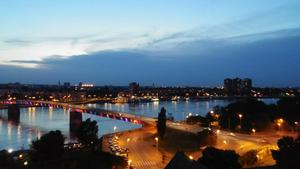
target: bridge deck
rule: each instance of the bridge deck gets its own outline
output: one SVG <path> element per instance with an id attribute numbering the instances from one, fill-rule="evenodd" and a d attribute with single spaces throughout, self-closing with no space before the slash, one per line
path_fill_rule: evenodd
<path id="1" fill-rule="evenodd" d="M 21 101 L 22 104 L 38 105 L 43 106 L 56 106 L 60 107 L 69 108 L 79 112 L 93 114 L 97 115 L 101 115 L 105 117 L 112 118 L 119 120 L 128 119 L 133 119 L 133 121 L 128 120 L 130 121 L 129 122 L 137 123 L 138 124 L 142 122 L 153 125 L 155 125 L 156 121 L 156 119 L 149 117 L 142 116 L 138 115 L 131 114 L 123 112 L 109 110 L 92 108 L 82 105 L 77 105 L 66 103 L 57 102 L 49 101 L 39 101 L 33 100 L 35 101 L 29 100 L 31 101 Z"/>

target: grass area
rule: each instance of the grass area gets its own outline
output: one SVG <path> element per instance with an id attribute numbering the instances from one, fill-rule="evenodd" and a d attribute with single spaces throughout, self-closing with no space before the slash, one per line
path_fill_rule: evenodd
<path id="1" fill-rule="evenodd" d="M 168 128 L 167 128 L 165 136 L 163 140 L 161 139 L 159 142 L 159 147 L 164 150 L 170 152 L 174 153 L 178 151 L 182 151 L 189 152 L 199 151 L 201 144 L 201 142 L 197 134 L 192 133 L 174 129 Z"/>

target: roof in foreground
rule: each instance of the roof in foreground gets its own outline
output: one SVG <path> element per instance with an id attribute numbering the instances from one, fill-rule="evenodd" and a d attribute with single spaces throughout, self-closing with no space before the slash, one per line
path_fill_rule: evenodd
<path id="1" fill-rule="evenodd" d="M 265 166 L 261 167 L 247 168 L 248 169 L 280 169 L 276 166 L 274 165 L 272 166 Z"/>
<path id="2" fill-rule="evenodd" d="M 185 152 L 177 152 L 165 168 L 166 169 L 208 169 L 208 168 L 193 160 L 191 160 L 183 153 Z"/>

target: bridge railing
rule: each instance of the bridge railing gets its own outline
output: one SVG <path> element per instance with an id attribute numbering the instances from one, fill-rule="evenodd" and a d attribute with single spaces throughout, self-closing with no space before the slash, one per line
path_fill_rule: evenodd
<path id="1" fill-rule="evenodd" d="M 55 102 L 51 101 L 47 101 L 29 100 L 23 100 L 19 101 L 20 104 L 36 106 L 47 107 L 59 108 L 70 109 L 70 111 L 74 111 L 82 113 L 86 113 L 96 115 L 102 117 L 110 118 L 123 121 L 130 122 L 136 124 L 142 124 L 142 122 L 151 122 L 155 121 L 152 118 L 135 115 L 127 113 L 109 110 L 101 109 L 90 108 L 82 105 L 74 105 L 66 103 Z"/>

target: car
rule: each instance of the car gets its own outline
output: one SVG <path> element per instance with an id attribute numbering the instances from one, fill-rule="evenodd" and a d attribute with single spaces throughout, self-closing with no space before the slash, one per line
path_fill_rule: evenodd
<path id="1" fill-rule="evenodd" d="M 268 143 L 268 140 L 264 139 L 259 139 L 258 142 L 263 143 Z"/>
<path id="2" fill-rule="evenodd" d="M 234 133 L 230 132 L 229 135 L 232 136 L 236 136 Z"/>

